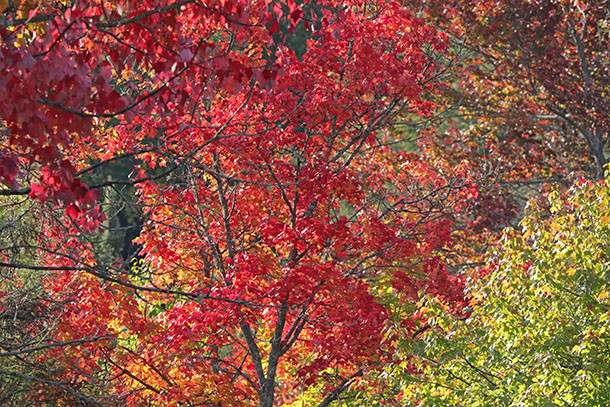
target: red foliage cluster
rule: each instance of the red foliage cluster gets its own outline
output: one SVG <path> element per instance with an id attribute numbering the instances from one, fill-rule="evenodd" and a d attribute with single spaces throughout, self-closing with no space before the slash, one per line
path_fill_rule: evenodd
<path id="1" fill-rule="evenodd" d="M 73 346 L 53 348 L 44 358 L 70 367 L 60 379 L 84 398 L 90 377 L 100 377 L 123 405 L 205 403 L 273 405 L 278 384 L 286 401 L 302 387 L 324 379 L 330 389 L 340 389 L 345 377 L 391 360 L 392 346 L 385 343 L 392 319 L 400 319 L 407 335 L 416 327 L 404 305 L 413 303 L 423 291 L 459 304 L 462 284 L 448 274 L 436 253 L 451 244 L 451 225 L 433 198 L 439 194 L 458 205 L 468 194 L 454 193 L 456 188 L 414 156 L 394 147 L 388 127 L 398 115 L 429 117 L 434 107 L 425 97 L 437 84 L 438 65 L 433 56 L 446 48 L 445 39 L 396 2 L 348 3 L 333 2 L 147 1 L 52 3 L 26 11 L 26 4 L 0 21 L 2 46 L 0 97 L 15 103 L 0 103 L 0 115 L 7 127 L 2 139 L 0 175 L 10 189 L 4 195 L 21 194 L 17 182 L 30 183 L 29 196 L 63 207 L 67 218 L 44 226 L 43 270 L 50 271 L 43 285 L 63 306 L 56 339 Z M 128 270 L 99 263 L 94 244 L 86 239 L 104 220 L 98 190 L 119 183 L 136 186 L 139 205 L 145 209 L 146 222 L 137 241 L 141 246 L 140 259 Z M 80 177 L 126 157 L 139 161 L 129 180 L 111 180 L 88 187 Z"/>

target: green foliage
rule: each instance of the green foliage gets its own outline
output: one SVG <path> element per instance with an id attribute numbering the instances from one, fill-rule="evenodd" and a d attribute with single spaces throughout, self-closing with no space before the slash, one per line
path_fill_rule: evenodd
<path id="1" fill-rule="evenodd" d="M 430 329 L 416 339 L 411 349 L 420 362 L 420 373 L 406 377 L 409 381 L 402 389 L 406 406 L 610 406 L 610 335 L 609 331 L 610 309 L 610 193 L 607 184 L 597 186 L 586 185 L 573 188 L 564 198 L 555 193 L 548 196 L 548 205 L 530 204 L 529 213 L 522 223 L 523 233 L 510 232 L 506 234 L 492 264 L 471 282 L 472 314 L 464 319 L 450 316 L 441 304 L 431 301 L 427 305 Z"/>

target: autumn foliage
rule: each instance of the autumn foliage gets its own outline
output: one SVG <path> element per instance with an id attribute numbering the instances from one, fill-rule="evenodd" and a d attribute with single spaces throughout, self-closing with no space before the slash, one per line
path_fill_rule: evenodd
<path id="1" fill-rule="evenodd" d="M 3 155 L 3 195 L 26 194 L 53 212 L 35 240 L 37 264 L 5 257 L 4 266 L 36 269 L 46 274 L 39 288 L 41 297 L 62 304 L 45 352 L 35 352 L 34 362 L 64 366 L 46 378 L 30 377 L 47 402 L 75 400 L 126 405 L 271 404 L 290 401 L 304 389 L 322 384 L 325 392 L 320 402 L 332 402 L 347 383 L 391 359 L 398 335 L 416 329 L 412 304 L 420 291 L 433 291 L 459 306 L 461 295 L 435 252 L 450 243 L 450 221 L 435 207 L 436 189 L 447 188 L 459 200 L 459 192 L 412 154 L 391 145 L 398 140 L 388 128 L 398 115 L 429 116 L 435 106 L 424 97 L 438 85 L 439 57 L 447 46 L 443 37 L 405 9 L 391 2 L 346 5 L 330 3 L 182 3 L 149 2 L 49 4 L 42 8 L 25 3 L 3 15 L 3 93 L 2 117 L 5 121 Z M 106 226 L 105 190 L 131 184 L 145 223 L 135 243 L 141 246 L 137 259 L 101 263 L 90 236 Z M 116 163 L 129 159 L 135 165 L 128 178 L 86 182 Z"/>
<path id="2" fill-rule="evenodd" d="M 528 196 L 519 186 L 571 182 L 575 175 L 603 177 L 607 129 L 607 52 L 601 45 L 607 36 L 603 1 L 583 4 L 512 1 L 498 5 L 466 1 L 438 2 L 232 1 L 22 1 L 0 2 L 0 182 L 0 228 L 11 232 L 0 236 L 0 349 L 0 386 L 7 403 L 38 402 L 42 405 L 170 406 L 315 405 L 323 407 L 343 398 L 356 402 L 368 396 L 396 404 L 406 395 L 404 377 L 426 371 L 416 347 L 421 335 L 436 334 L 434 310 L 449 320 L 465 321 L 474 305 L 468 286 L 481 275 L 469 266 L 485 263 L 485 250 L 496 243 L 499 230 L 514 221 Z M 524 38 L 520 27 L 531 27 Z"/>

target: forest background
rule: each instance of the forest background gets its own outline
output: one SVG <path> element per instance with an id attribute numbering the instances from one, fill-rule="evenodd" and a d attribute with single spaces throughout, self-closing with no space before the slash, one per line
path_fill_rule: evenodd
<path id="1" fill-rule="evenodd" d="M 103 1 L 2 0 L 0 11 L 0 404 L 12 406 L 363 406 L 605 406 L 610 404 L 609 322 L 610 318 L 610 193 L 606 181 L 609 121 L 610 7 L 606 1 L 548 0 L 416 0 L 404 2 L 127 0 Z"/>

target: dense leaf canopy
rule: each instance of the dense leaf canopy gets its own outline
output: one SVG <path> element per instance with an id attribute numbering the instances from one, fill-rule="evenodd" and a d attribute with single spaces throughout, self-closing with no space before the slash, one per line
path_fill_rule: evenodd
<path id="1" fill-rule="evenodd" d="M 608 405 L 606 244 L 609 218 L 607 185 L 585 181 L 603 179 L 608 161 L 609 8 L 606 0 L 415 1 L 253 0 L 119 0 L 0 0 L 0 404 L 58 406 L 148 406 L 401 405 Z"/>
<path id="2" fill-rule="evenodd" d="M 522 231 L 506 233 L 492 262 L 469 289 L 473 306 L 469 318 L 457 320 L 431 300 L 429 307 L 431 330 L 413 343 L 413 349 L 425 365 L 404 393 L 411 405 L 442 406 L 601 406 L 609 404 L 610 364 L 607 349 L 610 339 L 608 320 L 610 316 L 608 274 L 610 219 L 609 190 L 606 182 L 599 185 L 586 184 L 572 189 L 562 197 L 557 193 L 550 194 L 547 207 L 530 206 L 522 223 Z"/>

